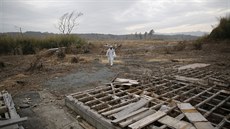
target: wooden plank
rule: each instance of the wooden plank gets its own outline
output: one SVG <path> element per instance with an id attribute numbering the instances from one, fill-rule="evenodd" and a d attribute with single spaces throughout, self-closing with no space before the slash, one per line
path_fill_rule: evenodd
<path id="1" fill-rule="evenodd" d="M 27 120 L 27 117 L 22 117 L 24 118 L 17 118 L 13 119 L 3 120 L 0 122 L 0 128 L 12 125 L 17 124 L 23 122 Z"/>
<path id="2" fill-rule="evenodd" d="M 114 83 L 110 83 L 112 89 L 113 95 L 114 97 L 115 95 L 115 90 L 113 84 Z"/>
<path id="3" fill-rule="evenodd" d="M 140 129 L 157 120 L 166 115 L 166 113 L 161 111 L 157 111 L 157 112 L 142 119 L 128 126 L 129 128 L 134 129 Z"/>
<path id="4" fill-rule="evenodd" d="M 210 65 L 211 64 L 197 63 L 193 63 L 195 64 L 191 64 L 179 67 L 178 70 L 192 69 L 206 67 Z"/>
<path id="5" fill-rule="evenodd" d="M 120 82 L 126 85 L 138 85 L 139 84 L 138 80 L 125 79 L 121 78 L 117 78 L 113 81 L 116 82 Z"/>
<path id="6" fill-rule="evenodd" d="M 193 125 L 187 122 L 183 121 L 182 121 L 178 119 L 171 117 L 167 115 L 167 116 L 164 117 L 158 120 L 158 122 L 159 122 L 168 126 L 169 127 L 176 129 L 196 129 L 196 128 L 192 126 Z"/>
<path id="7" fill-rule="evenodd" d="M 119 126 L 123 128 L 129 125 L 130 124 L 131 124 L 143 118 L 152 114 L 156 112 L 155 110 L 148 110 L 146 111 L 134 116 L 127 119 L 125 120 L 127 121 L 123 121 L 119 123 Z"/>
<path id="8" fill-rule="evenodd" d="M 14 118 L 20 118 L 20 117 L 17 113 L 15 108 L 14 105 L 11 95 L 7 93 L 4 93 L 3 96 L 4 101 L 6 106 L 8 107 L 8 111 L 11 119 Z"/>
<path id="9" fill-rule="evenodd" d="M 127 106 L 128 108 L 128 105 L 124 105 L 126 106 L 119 107 L 112 110 L 107 111 L 102 113 L 103 116 L 107 116 L 118 112 L 126 108 Z"/>
<path id="10" fill-rule="evenodd" d="M 192 110 L 190 109 L 195 110 L 195 109 L 191 104 L 187 103 L 179 103 L 181 104 L 177 104 L 178 108 L 180 108 L 182 110 Z"/>
<path id="11" fill-rule="evenodd" d="M 149 109 L 147 108 L 142 108 L 140 109 L 125 116 L 119 118 L 112 121 L 112 123 L 117 123 L 122 121 L 130 117 L 145 111 Z"/>
<path id="12" fill-rule="evenodd" d="M 210 122 L 195 122 L 194 124 L 197 129 L 214 129 L 214 128 Z"/>
<path id="13" fill-rule="evenodd" d="M 175 75 L 176 80 L 188 82 L 194 83 L 198 83 L 198 82 L 202 84 L 206 84 L 207 82 L 205 80 L 197 78 L 188 77 L 176 75 L 176 77 Z"/>
<path id="14" fill-rule="evenodd" d="M 183 113 L 179 115 L 174 118 L 180 120 L 184 118 L 185 115 Z M 158 128 L 162 129 L 165 129 L 167 126 L 168 125 L 163 125 Z M 149 129 L 155 129 L 156 126 L 152 125 L 153 126 Z"/>
<path id="15" fill-rule="evenodd" d="M 122 110 L 119 112 L 113 115 L 113 117 L 117 119 L 118 118 L 125 116 L 133 112 L 134 111 L 135 111 L 146 105 L 150 100 L 148 100 L 145 98 L 141 98 L 140 100 L 135 103 L 129 104 L 129 106 L 123 110 Z"/>
<path id="16" fill-rule="evenodd" d="M 115 82 L 137 82 L 137 80 L 126 79 L 122 78 L 117 78 L 116 77 Z"/>
<path id="17" fill-rule="evenodd" d="M 204 117 L 203 118 L 203 114 L 202 116 L 199 112 L 192 112 L 190 113 L 189 111 L 188 113 L 184 113 L 185 115 L 189 120 L 190 121 L 194 123 L 195 122 L 201 122 L 201 121 L 205 122 L 209 121 Z"/>
<path id="18" fill-rule="evenodd" d="M 177 104 L 179 109 L 182 111 L 189 120 L 190 121 L 193 123 L 195 122 L 199 122 L 202 121 L 207 122 L 208 120 L 199 113 L 190 103 L 180 103 L 182 104 Z"/>
<path id="19" fill-rule="evenodd" d="M 208 120 L 202 115 L 189 103 L 180 103 L 176 105 L 178 106 L 178 108 L 183 112 L 189 121 L 193 123 L 196 127 L 198 129 L 214 129 L 214 128 Z M 197 123 L 199 124 L 196 124 Z"/>
<path id="20" fill-rule="evenodd" d="M 81 121 L 78 121 L 80 126 L 84 128 L 85 129 L 96 129 L 96 128 L 92 126 L 84 120 L 79 120 Z"/>

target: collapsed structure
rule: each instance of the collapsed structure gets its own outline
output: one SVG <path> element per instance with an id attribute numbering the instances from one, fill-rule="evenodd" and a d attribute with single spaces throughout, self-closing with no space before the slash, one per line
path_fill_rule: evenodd
<path id="1" fill-rule="evenodd" d="M 1 92 L 0 93 L 0 128 L 3 129 L 23 129 L 25 128 L 21 125 L 18 125 L 21 123 L 27 120 L 27 117 L 23 117 L 21 118 L 17 112 L 15 108 L 14 103 L 11 96 L 8 92 L 4 91 L 3 91 Z"/>
<path id="2" fill-rule="evenodd" d="M 213 128 L 222 129 L 226 129 L 230 128 L 230 101 L 229 82 L 228 77 L 212 71 L 201 65 L 196 65 L 204 68 L 196 68 L 187 66 L 180 67 L 176 69 L 171 69 L 167 74 L 162 73 L 157 76 L 152 75 L 148 76 L 132 75 L 128 77 L 136 80 L 117 78 L 111 83 L 89 90 L 68 95 L 65 100 L 66 105 L 80 115 L 84 119 L 97 129 L 119 129 L 123 128 L 136 129 L 162 129 L 166 128 L 179 129 L 215 129 Z"/>

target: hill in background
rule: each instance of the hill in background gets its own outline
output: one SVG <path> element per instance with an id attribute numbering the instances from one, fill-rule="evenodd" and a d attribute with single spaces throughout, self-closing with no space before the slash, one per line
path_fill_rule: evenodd
<path id="1" fill-rule="evenodd" d="M 87 34 L 72 34 L 75 35 L 80 36 L 82 38 L 89 40 L 195 40 L 199 37 L 197 36 L 195 36 L 189 35 L 189 32 L 186 36 L 186 34 L 154 34 L 150 37 L 147 37 L 143 34 L 136 34 L 138 35 L 132 34 L 120 35 L 108 34 L 104 34 L 91 33 Z M 33 37 L 42 37 L 54 35 L 56 34 L 52 33 L 44 32 L 45 33 L 40 32 L 28 31 L 24 33 L 21 33 L 26 36 Z M 13 36 L 21 35 L 20 34 L 19 32 L 9 32 L 7 33 L 0 33 L 1 34 L 5 34 Z"/>

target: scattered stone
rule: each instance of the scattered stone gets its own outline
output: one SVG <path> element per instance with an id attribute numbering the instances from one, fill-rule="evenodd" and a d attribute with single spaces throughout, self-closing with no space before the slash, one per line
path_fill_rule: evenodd
<path id="1" fill-rule="evenodd" d="M 17 80 L 16 83 L 24 86 L 26 83 L 25 81 L 21 80 Z"/>
<path id="2" fill-rule="evenodd" d="M 39 104 L 35 104 L 31 107 L 37 107 L 38 105 Z"/>
<path id="3" fill-rule="evenodd" d="M 30 106 L 31 105 L 27 104 L 24 103 L 18 106 L 21 108 L 29 108 Z"/>
<path id="4" fill-rule="evenodd" d="M 22 102 L 25 104 L 30 104 L 31 103 L 31 99 L 29 98 L 25 98 Z"/>

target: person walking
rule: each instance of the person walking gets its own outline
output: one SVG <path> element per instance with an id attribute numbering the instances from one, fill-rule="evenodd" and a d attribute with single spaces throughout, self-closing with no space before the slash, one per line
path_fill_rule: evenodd
<path id="1" fill-rule="evenodd" d="M 114 58 L 116 57 L 115 49 L 114 51 L 113 46 L 110 46 L 106 53 L 106 55 L 108 58 L 108 59 L 110 66 L 114 66 L 113 65 Z"/>

